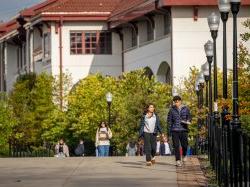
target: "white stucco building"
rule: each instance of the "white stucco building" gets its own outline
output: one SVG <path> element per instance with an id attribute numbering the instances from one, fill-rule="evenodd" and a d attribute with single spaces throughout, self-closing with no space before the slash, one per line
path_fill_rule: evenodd
<path id="1" fill-rule="evenodd" d="M 155 75 L 158 81 L 169 83 L 178 84 L 180 79 L 187 76 L 190 67 L 194 66 L 199 67 L 206 61 L 204 50 L 204 44 L 211 38 L 207 22 L 208 15 L 212 12 L 219 14 L 217 6 L 217 0 L 124 0 L 49 0 L 22 11 L 17 17 L 5 23 L 0 26 L 0 91 L 10 91 L 18 75 L 27 72 L 47 72 L 53 75 L 60 75 L 65 72 L 71 73 L 74 83 L 92 73 L 100 72 L 104 75 L 118 76 L 123 72 L 132 71 L 141 68 L 146 68 L 148 74 Z M 238 34 L 245 32 L 241 23 L 250 17 L 250 0 L 242 0 L 242 4 L 238 18 Z M 228 50 L 228 68 L 232 70 L 232 21 L 231 14 L 227 26 Z M 217 54 L 218 67 L 222 67 L 222 27 L 220 25 L 217 42 Z M 250 42 L 245 45 L 250 49 Z"/>

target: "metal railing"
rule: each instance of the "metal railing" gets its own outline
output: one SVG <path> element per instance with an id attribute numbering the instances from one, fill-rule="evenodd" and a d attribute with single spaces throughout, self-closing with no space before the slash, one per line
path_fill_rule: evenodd
<path id="1" fill-rule="evenodd" d="M 208 154 L 211 165 L 214 170 L 216 174 L 216 178 L 219 186 L 232 187 L 242 186 L 246 187 L 250 187 L 250 134 L 246 132 L 242 131 L 241 126 L 235 126 L 231 123 L 230 119 L 227 119 L 228 113 L 221 113 L 221 120 L 215 121 L 214 117 L 210 116 L 208 123 L 208 139 L 209 141 Z"/>

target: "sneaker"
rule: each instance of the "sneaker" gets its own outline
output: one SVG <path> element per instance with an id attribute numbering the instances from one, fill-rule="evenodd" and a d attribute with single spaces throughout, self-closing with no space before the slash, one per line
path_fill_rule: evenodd
<path id="1" fill-rule="evenodd" d="M 156 163 L 155 158 L 154 156 L 151 161 L 152 164 L 155 164 Z"/>
<path id="2" fill-rule="evenodd" d="M 187 158 L 188 160 L 187 156 L 184 156 L 183 158 L 183 162 L 187 162 Z"/>
<path id="3" fill-rule="evenodd" d="M 176 165 L 177 167 L 181 167 L 182 165 L 182 163 L 179 159 L 177 162 L 176 160 Z"/>
<path id="4" fill-rule="evenodd" d="M 146 166 L 152 166 L 152 162 L 146 162 Z"/>

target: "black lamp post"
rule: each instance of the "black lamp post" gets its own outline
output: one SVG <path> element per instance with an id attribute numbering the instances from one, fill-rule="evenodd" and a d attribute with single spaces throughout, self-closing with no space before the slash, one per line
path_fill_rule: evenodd
<path id="1" fill-rule="evenodd" d="M 203 104 L 203 90 L 205 81 L 204 77 L 204 73 L 201 71 L 198 76 L 197 80 L 200 92 L 200 106 L 198 107 L 202 108 Z"/>
<path id="2" fill-rule="evenodd" d="M 226 99 L 227 99 L 227 52 L 226 29 L 226 23 L 228 19 L 228 15 L 230 10 L 230 0 L 219 0 L 218 2 L 218 6 L 220 11 L 221 17 L 221 19 L 223 23 L 223 98 Z"/>
<path id="3" fill-rule="evenodd" d="M 211 67 L 213 59 L 213 51 L 214 53 L 213 47 L 213 43 L 209 40 L 204 46 L 205 51 L 207 59 L 207 61 L 209 65 L 209 82 L 208 80 L 209 84 L 209 114 L 211 117 L 212 113 L 212 88 L 211 73 Z"/>
<path id="4" fill-rule="evenodd" d="M 197 77 L 195 85 L 197 95 L 198 103 L 198 114 L 199 114 L 198 118 L 197 131 L 198 129 L 196 140 L 196 154 L 198 154 L 198 150 L 199 140 L 200 139 L 199 134 L 200 129 L 202 125 L 202 119 L 200 115 L 200 111 L 202 107 L 203 103 L 203 90 L 205 79 L 204 81 L 204 76 L 202 72 L 201 71 Z"/>
<path id="5" fill-rule="evenodd" d="M 237 52 L 237 15 L 239 11 L 240 5 L 241 0 L 231 0 L 231 9 L 233 16 L 233 121 L 232 123 L 235 127 L 239 127 L 240 126 L 240 122 L 239 117 L 238 110 L 238 71 Z"/>
<path id="6" fill-rule="evenodd" d="M 227 91 L 228 93 L 227 84 L 227 40 L 226 23 L 228 19 L 228 15 L 230 10 L 230 0 L 218 0 L 218 6 L 220 11 L 221 17 L 221 19 L 223 23 L 223 98 L 226 99 L 227 99 L 228 96 Z M 227 142 L 228 132 L 229 122 L 226 118 L 226 117 L 229 113 L 228 111 L 228 107 L 225 103 L 222 109 L 223 109 L 221 114 L 222 128 L 222 140 L 224 148 L 223 161 L 223 178 L 224 184 L 225 186 L 229 186 L 228 181 L 228 164 L 227 151 L 225 151 L 225 149 L 227 150 L 228 146 Z M 230 172 L 232 176 L 232 163 L 230 166 Z"/>
<path id="7" fill-rule="evenodd" d="M 218 31 L 220 19 L 219 16 L 217 16 L 214 12 L 210 14 L 208 18 L 208 23 L 210 30 L 213 41 L 213 47 L 214 65 L 214 115 L 215 121 L 218 121 L 219 116 L 218 113 L 217 98 L 218 100 L 217 80 L 217 61 L 216 46 L 216 42 Z"/>
<path id="8" fill-rule="evenodd" d="M 208 80 L 209 86 L 209 109 L 208 122 L 207 120 L 208 126 L 208 141 L 210 142 L 209 145 L 208 150 L 209 154 L 208 155 L 211 162 L 212 164 L 213 160 L 213 151 L 212 153 L 213 146 L 212 129 L 212 124 L 211 126 L 212 119 L 211 121 L 212 111 L 212 88 L 211 71 L 211 67 L 213 59 L 213 51 L 214 53 L 213 47 L 213 43 L 209 40 L 204 46 L 205 51 L 207 59 L 207 61 L 209 65 L 209 82 Z"/>
<path id="9" fill-rule="evenodd" d="M 195 84 L 195 89 L 197 97 L 197 102 L 198 112 L 199 114 L 200 102 L 200 91 L 199 84 L 197 79 L 199 78 L 197 77 Z M 198 151 L 199 137 L 199 128 L 200 122 L 200 118 L 198 115 L 197 127 L 197 131 L 195 143 L 195 154 L 198 155 Z"/>
<path id="10" fill-rule="evenodd" d="M 237 182 L 240 182 L 240 186 L 242 186 L 242 159 L 240 155 L 242 150 L 241 149 L 241 130 L 241 126 L 239 116 L 239 109 L 238 104 L 239 106 L 238 95 L 238 72 L 237 51 L 237 15 L 239 11 L 241 1 L 239 0 L 231 0 L 231 11 L 233 15 L 233 113 L 232 118 L 233 116 L 232 125 L 233 131 L 232 136 L 233 142 L 233 146 L 231 151 L 233 152 L 233 165 L 232 163 L 234 170 L 234 186 L 237 187 L 239 183 Z"/>
<path id="11" fill-rule="evenodd" d="M 109 114 L 108 123 L 111 128 L 111 112 L 110 112 L 112 100 L 112 95 L 109 91 L 106 95 L 106 99 L 108 106 L 108 116 Z"/>

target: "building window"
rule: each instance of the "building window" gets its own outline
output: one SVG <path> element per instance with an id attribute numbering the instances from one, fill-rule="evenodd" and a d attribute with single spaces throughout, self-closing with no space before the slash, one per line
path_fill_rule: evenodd
<path id="1" fill-rule="evenodd" d="M 82 38 L 82 33 L 70 33 L 70 46 L 71 54 L 82 54 L 83 50 L 82 43 L 83 36 Z"/>
<path id="2" fill-rule="evenodd" d="M 51 54 L 51 37 L 50 33 L 45 33 L 43 37 L 43 46 L 44 50 L 43 48 L 44 52 L 44 58 L 49 58 Z"/>
<path id="3" fill-rule="evenodd" d="M 71 32 L 70 35 L 70 48 L 71 54 L 111 54 L 112 52 L 112 38 L 111 32 L 87 31 L 89 32 Z"/>
<path id="4" fill-rule="evenodd" d="M 164 27 L 164 35 L 166 35 L 170 34 L 171 28 L 171 17 L 169 13 L 166 15 L 164 15 L 164 25 L 163 23 Z"/>
<path id="5" fill-rule="evenodd" d="M 137 45 L 137 34 L 135 30 L 135 29 L 132 28 L 132 47 L 138 46 Z"/>
<path id="6" fill-rule="evenodd" d="M 145 22 L 147 23 L 147 41 L 150 41 L 154 39 L 154 31 L 153 27 L 149 21 Z"/>

